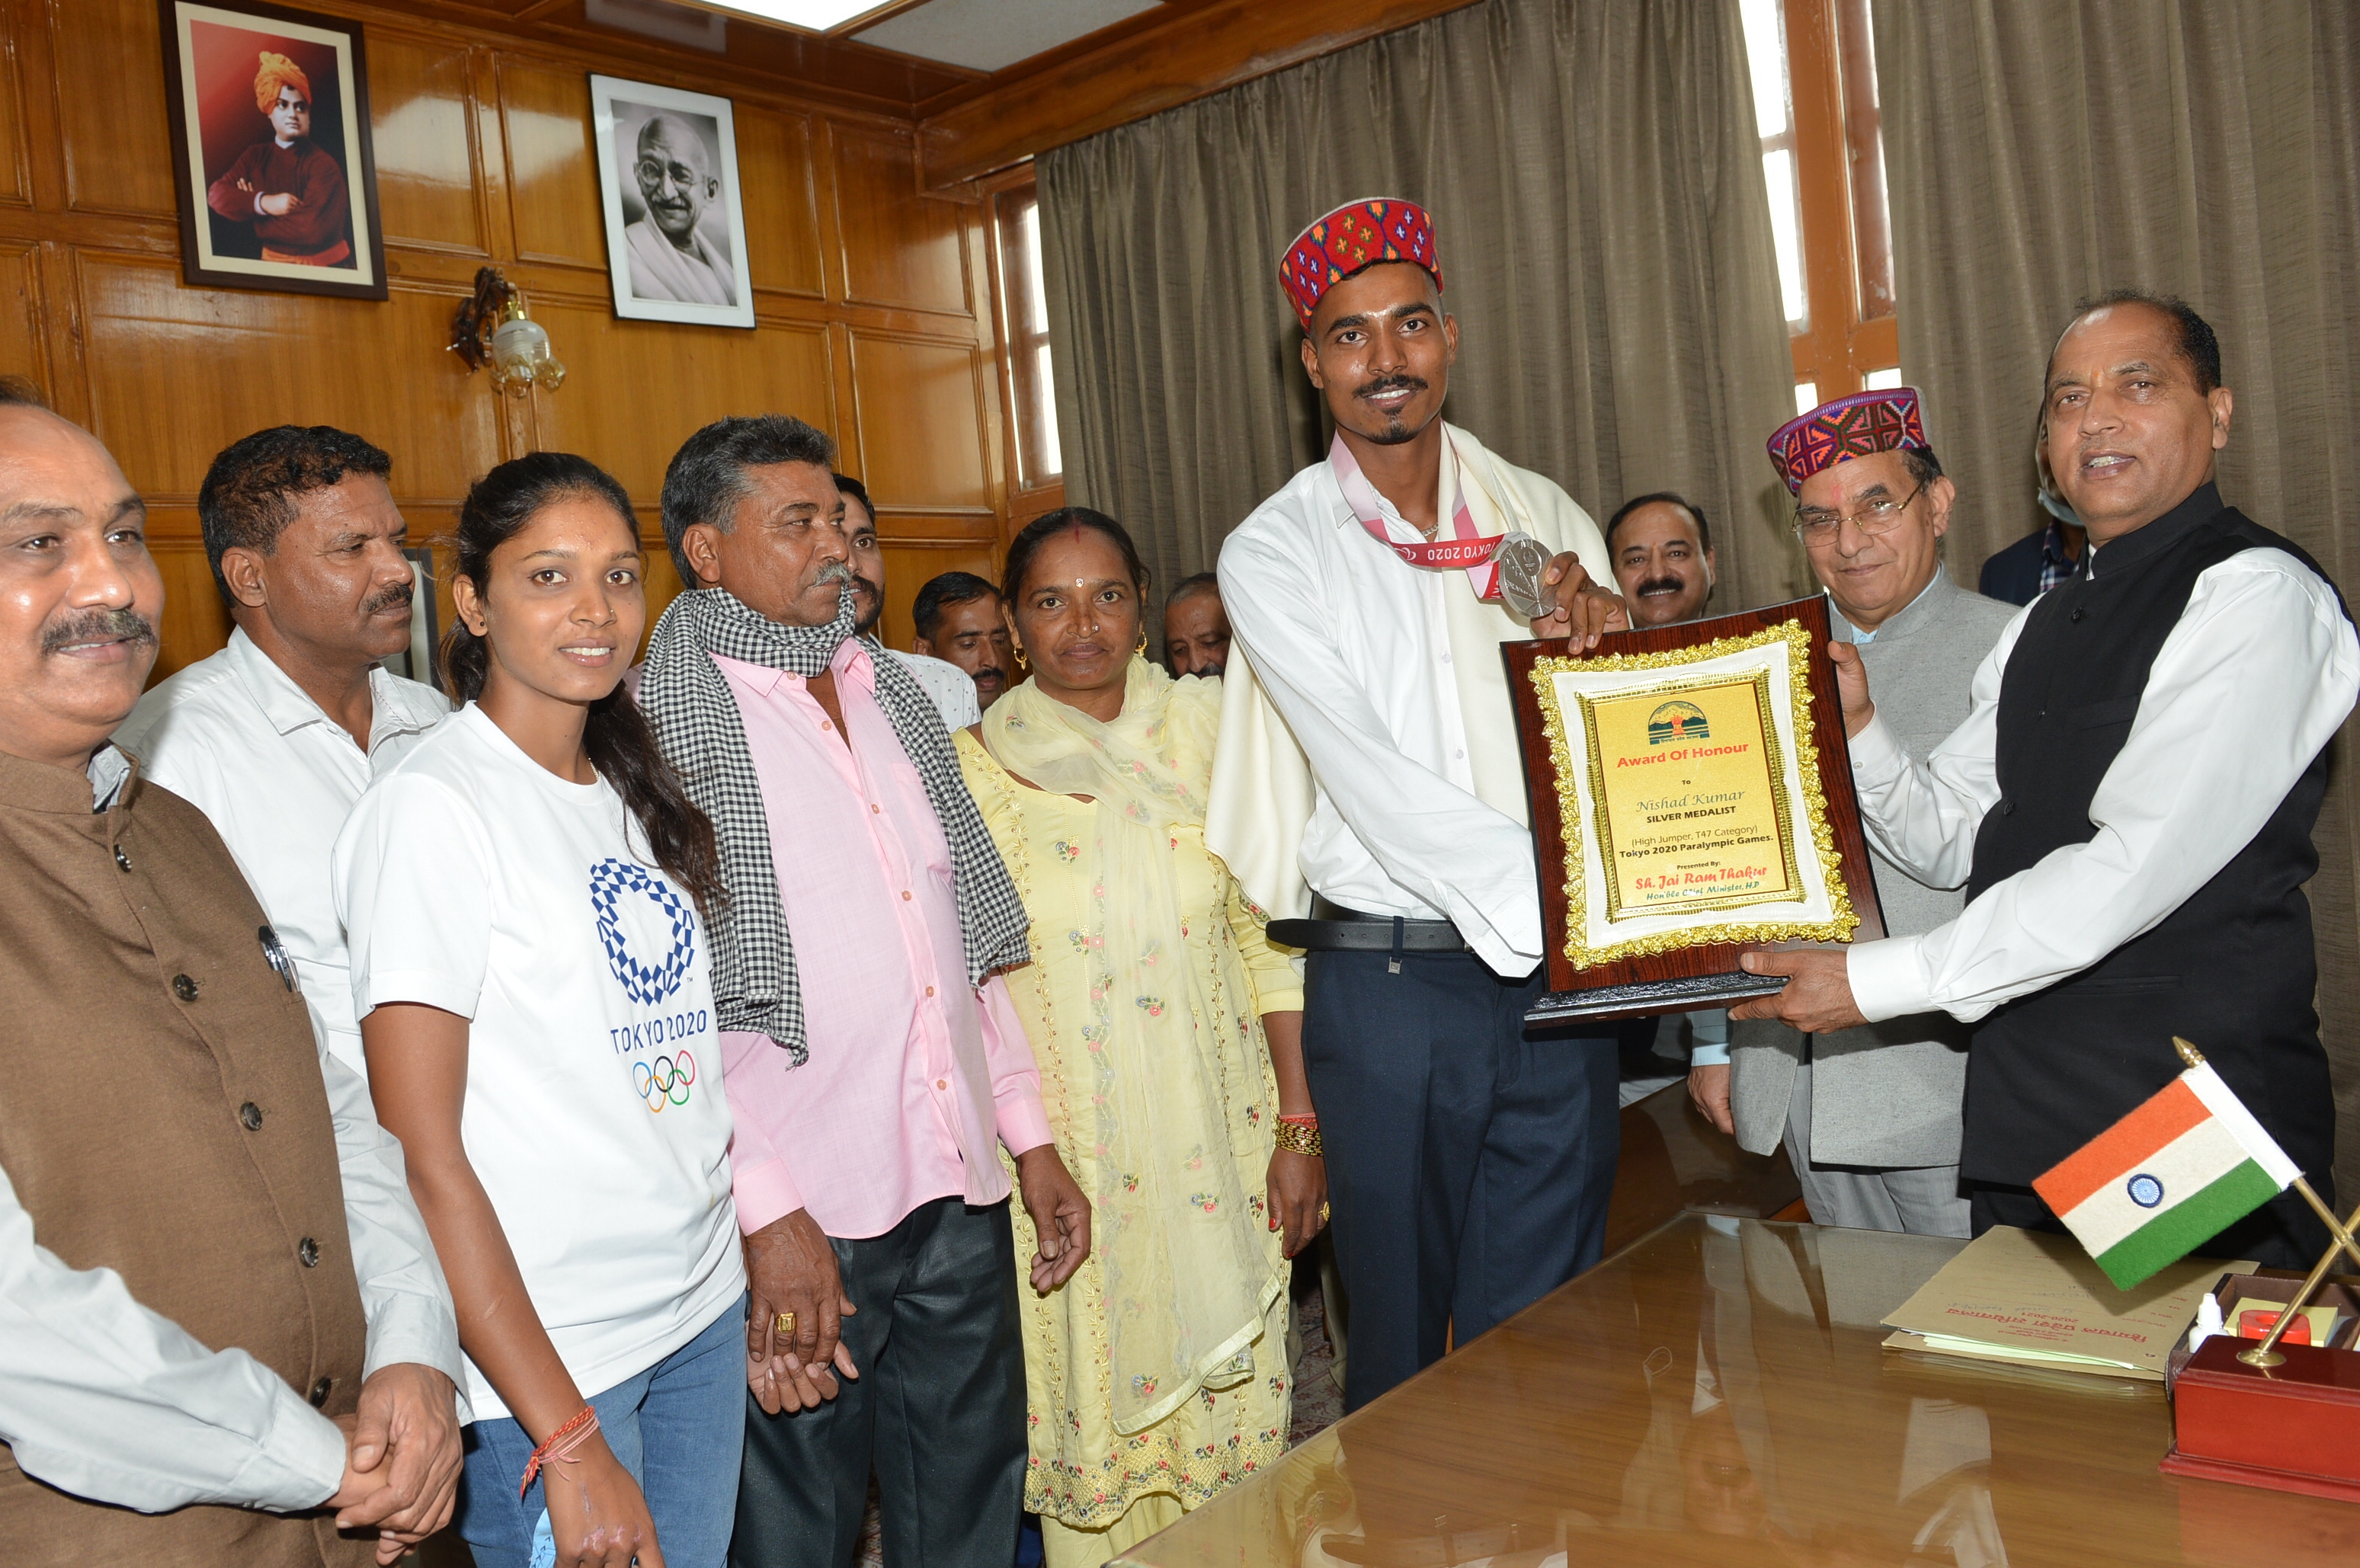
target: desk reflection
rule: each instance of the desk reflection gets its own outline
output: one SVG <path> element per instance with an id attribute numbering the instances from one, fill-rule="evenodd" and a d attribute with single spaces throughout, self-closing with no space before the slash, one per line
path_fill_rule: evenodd
<path id="1" fill-rule="evenodd" d="M 1883 1349 L 1881 1322 L 1963 1244 L 1955 1241 L 1686 1214 L 1123 1558 L 1141 1568 L 1363 1565 L 1372 1568 L 1557 1568 L 1560 1564 L 1791 1564 L 1797 1568 L 2003 1568 L 2003 1564 L 2196 1563 L 2300 1568 L 2360 1561 L 2360 1507 L 2163 1476 L 2154 1468 L 2169 1438 L 2160 1386 L 1961 1362 Z"/>

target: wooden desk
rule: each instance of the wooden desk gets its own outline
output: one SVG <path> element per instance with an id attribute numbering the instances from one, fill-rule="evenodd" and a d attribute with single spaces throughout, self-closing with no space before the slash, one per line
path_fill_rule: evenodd
<path id="1" fill-rule="evenodd" d="M 2289 1568 L 2360 1563 L 2360 1507 L 2162 1475 L 2155 1467 L 2169 1442 L 2169 1413 L 2160 1385 L 1981 1365 L 1883 1349 L 1880 1322 L 1962 1245 L 1954 1241 L 1688 1214 L 1674 1220 L 1122 1558 L 1141 1568 L 1307 1568 L 1332 1563 L 1405 1568 L 1552 1568 L 1594 1564 L 1985 1568 L 2125 1563 Z"/>

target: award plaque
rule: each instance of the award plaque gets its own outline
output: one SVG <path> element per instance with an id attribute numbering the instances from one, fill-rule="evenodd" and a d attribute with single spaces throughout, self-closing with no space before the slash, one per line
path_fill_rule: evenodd
<path id="1" fill-rule="evenodd" d="M 1843 942 L 1884 934 L 1855 800 L 1823 600 L 1816 596 L 1768 608 L 1661 628 L 1609 634 L 1586 654 L 1565 639 L 1503 644 L 1521 744 L 1540 875 L 1550 993 L 1526 1014 L 1530 1025 L 1633 1017 L 1720 1006 L 1778 991 L 1784 979 L 1744 974 L 1736 961 L 1746 949 L 1777 943 Z"/>

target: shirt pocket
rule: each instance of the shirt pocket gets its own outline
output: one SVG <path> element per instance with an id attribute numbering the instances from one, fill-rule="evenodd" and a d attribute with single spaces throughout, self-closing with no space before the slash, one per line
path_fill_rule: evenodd
<path id="1" fill-rule="evenodd" d="M 2141 697 L 2135 695 L 2086 704 L 2065 710 L 2059 714 L 2058 722 L 2064 729 L 2076 731 L 2118 725 L 2127 726 L 2136 717 L 2140 705 Z"/>

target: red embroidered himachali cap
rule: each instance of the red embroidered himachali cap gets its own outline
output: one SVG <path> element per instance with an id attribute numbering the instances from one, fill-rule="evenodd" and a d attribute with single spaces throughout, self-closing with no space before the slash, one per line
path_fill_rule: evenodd
<path id="1" fill-rule="evenodd" d="M 1306 330 L 1319 300 L 1331 287 L 1368 266 L 1384 262 L 1411 262 L 1425 268 L 1441 289 L 1443 278 L 1436 256 L 1432 222 L 1426 211 L 1413 201 L 1380 198 L 1357 201 L 1338 208 L 1314 222 L 1289 245 L 1280 269 L 1281 283 Z"/>
<path id="2" fill-rule="evenodd" d="M 1830 401 L 1780 427 L 1767 443 L 1768 454 L 1793 494 L 1807 479 L 1834 463 L 1883 452 L 1927 448 L 1918 391 L 1910 387 L 1864 391 Z"/>

